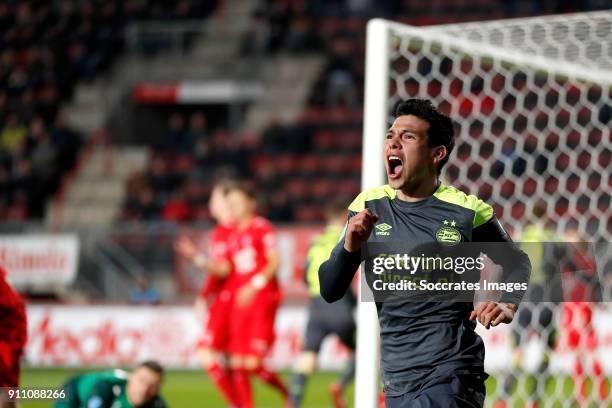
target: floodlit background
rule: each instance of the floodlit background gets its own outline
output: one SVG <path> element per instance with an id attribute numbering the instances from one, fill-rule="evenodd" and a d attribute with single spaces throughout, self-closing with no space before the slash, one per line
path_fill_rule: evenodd
<path id="1" fill-rule="evenodd" d="M 163 392 L 172 407 L 222 407 L 223 402 L 200 367 L 194 350 L 202 325 L 191 306 L 205 276 L 174 251 L 174 242 L 183 235 L 196 238 L 205 252 L 212 223 L 207 204 L 213 182 L 228 177 L 251 177 L 257 184 L 259 212 L 278 226 L 282 263 L 279 277 L 285 298 L 277 318 L 277 342 L 268 363 L 289 376 L 303 340 L 308 292 L 303 279 L 306 252 L 314 235 L 322 231 L 325 205 L 332 197 L 349 202 L 360 192 L 366 24 L 374 16 L 413 26 L 432 26 L 429 32 L 521 54 L 526 60 L 540 54 L 559 64 L 575 64 L 587 74 L 574 78 L 527 67 L 442 44 L 430 34 L 421 37 L 398 30 L 391 33 L 388 76 L 380 82 L 389 86 L 388 111 L 399 98 L 429 97 L 456 121 L 457 142 L 443 180 L 489 202 L 515 240 L 529 236 L 530 226 L 546 224 L 554 239 L 593 242 L 608 261 L 611 230 L 612 87 L 596 75 L 612 72 L 612 6 L 609 0 L 574 1 L 332 0 L 209 0 L 9 1 L 0 2 L 0 263 L 7 268 L 10 280 L 27 300 L 29 339 L 22 372 L 22 386 L 58 386 L 74 373 L 105 367 L 128 367 L 145 358 L 155 358 L 171 368 Z M 612 406 L 609 392 L 612 375 L 612 310 L 606 303 L 571 310 L 562 305 L 523 305 L 536 316 L 529 327 L 500 327 L 482 334 L 487 344 L 488 406 Z M 322 370 L 309 385 L 304 407 L 331 407 L 326 387 L 350 354 L 334 337 L 327 340 L 319 360 Z M 604 300 L 611 300 L 612 274 L 609 262 L 596 266 Z M 280 398 L 260 385 L 255 392 L 258 407 L 281 407 Z M 527 17 L 534 19 L 460 25 L 455 23 Z M 135 293 L 150 289 L 152 304 L 144 304 Z M 598 13 L 552 18 L 545 15 L 605 10 Z M 51 406 L 41 402 L 23 404 L 24 408 Z"/>

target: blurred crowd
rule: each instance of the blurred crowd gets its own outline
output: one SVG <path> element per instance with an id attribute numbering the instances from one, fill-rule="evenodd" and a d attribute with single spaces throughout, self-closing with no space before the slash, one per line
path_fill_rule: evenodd
<path id="1" fill-rule="evenodd" d="M 221 176 L 252 175 L 261 187 L 262 212 L 274 221 L 322 221 L 321 201 L 331 196 L 348 200 L 359 191 L 360 149 L 364 71 L 365 21 L 371 17 L 382 16 L 413 25 L 435 24 L 597 9 L 606 6 L 602 0 L 540 2 L 488 0 L 474 2 L 432 1 L 425 4 L 411 0 L 396 1 L 350 0 L 258 0 L 253 8 L 249 34 L 243 42 L 242 52 L 269 55 L 278 53 L 323 55 L 326 61 L 310 91 L 307 105 L 293 124 L 272 119 L 262 134 L 239 134 L 208 126 L 205 112 L 177 112 L 168 117 L 165 142 L 153 148 L 152 159 L 146 168 L 132 176 L 126 186 L 127 196 L 119 219 L 180 221 L 210 219 L 204 203 L 213 181 Z M 72 96 L 77 82 L 90 80 L 109 69 L 125 47 L 124 28 L 132 21 L 206 18 L 216 9 L 224 7 L 223 2 L 187 0 L 98 0 L 18 1 L 0 1 L 0 187 L 0 218 L 22 219 L 43 217 L 46 200 L 58 189 L 62 177 L 74 164 L 84 137 L 68 127 L 59 111 Z M 518 175 L 524 172 L 520 160 L 514 160 L 512 173 Z M 503 172 L 503 163 L 497 163 L 494 171 Z M 514 150 L 509 148 L 502 153 L 511 158 Z M 543 159 L 538 158 L 539 168 L 547 166 Z M 456 169 L 447 169 L 451 177 Z"/>
<path id="2" fill-rule="evenodd" d="M 162 19 L 201 18 L 211 13 L 215 6 L 215 1 L 174 0 L 82 1 L 69 0 L 53 1 L 10 1 L 0 1 L 0 219 L 14 219 L 43 218 L 47 200 L 59 187 L 62 175 L 74 166 L 78 152 L 83 142 L 83 137 L 67 126 L 60 112 L 62 104 L 71 99 L 77 82 L 90 79 L 108 69 L 124 47 L 124 29 L 130 21 L 146 19 Z"/>

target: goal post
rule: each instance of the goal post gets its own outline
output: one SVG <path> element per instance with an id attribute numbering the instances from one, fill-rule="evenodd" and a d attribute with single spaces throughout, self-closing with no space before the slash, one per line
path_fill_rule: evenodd
<path id="1" fill-rule="evenodd" d="M 364 113 L 363 136 L 362 179 L 361 184 L 362 190 L 382 185 L 385 181 L 385 175 L 383 157 L 384 135 L 388 117 L 388 100 L 389 66 L 388 61 L 389 41 L 388 22 L 380 19 L 374 19 L 369 22 L 367 28 L 366 57 L 366 72 L 364 98 Z M 379 364 L 379 328 L 376 309 L 374 302 L 366 302 L 358 301 L 358 318 L 356 350 L 355 405 L 358 408 L 367 408 L 376 407 L 378 392 Z M 359 285 L 360 292 L 363 285 Z M 359 293 L 359 299 L 363 298 Z"/>
<path id="2" fill-rule="evenodd" d="M 536 202 L 541 198 L 548 204 L 546 211 L 561 236 L 572 228 L 585 242 L 610 242 L 612 238 L 610 227 L 611 185 L 609 166 L 612 155 L 612 11 L 607 11 L 472 23 L 417 27 L 379 19 L 372 19 L 367 25 L 363 142 L 362 189 L 386 184 L 383 157 L 384 132 L 391 123 L 391 109 L 399 100 L 416 97 L 429 99 L 455 122 L 456 147 L 443 173 L 443 181 L 490 203 L 506 228 L 516 237 L 528 224 L 538 222 L 532 212 Z M 374 303 L 359 301 L 358 312 L 355 406 L 359 408 L 375 407 L 380 383 L 378 323 Z M 513 395 L 503 395 L 511 403 Z"/>

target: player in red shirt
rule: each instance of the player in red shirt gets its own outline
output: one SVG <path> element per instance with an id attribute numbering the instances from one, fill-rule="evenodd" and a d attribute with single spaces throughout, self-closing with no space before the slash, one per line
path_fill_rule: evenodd
<path id="1" fill-rule="evenodd" d="M 23 301 L 6 279 L 6 272 L 0 265 L 0 387 L 19 387 L 20 372 L 20 359 L 23 353 L 27 339 L 27 324 L 25 306 Z M 5 408 L 14 407 L 17 405 L 12 402 L 6 402 L 2 403 L 2 391 L 0 391 L 0 407 Z"/>
<path id="2" fill-rule="evenodd" d="M 274 328 L 275 315 L 281 298 L 276 275 L 280 262 L 280 258 L 276 245 L 276 234 L 270 222 L 255 215 L 256 200 L 254 191 L 248 183 L 237 183 L 229 188 L 227 199 L 229 207 L 236 225 L 228 243 L 233 271 L 228 283 L 233 292 L 232 314 L 230 322 L 230 331 L 229 348 L 234 388 L 240 399 L 240 407 L 249 408 L 253 406 L 250 375 L 255 375 L 278 390 L 289 405 L 288 390 L 276 373 L 270 371 L 263 366 L 263 359 L 271 348 L 275 339 Z"/>
<path id="3" fill-rule="evenodd" d="M 187 238 L 180 239 L 177 244 L 177 250 L 199 268 L 208 271 L 208 275 L 201 289 L 195 305 L 198 315 L 202 315 L 208 305 L 208 317 L 204 327 L 203 335 L 198 344 L 198 354 L 204 368 L 208 373 L 223 396 L 231 406 L 239 406 L 239 402 L 232 388 L 231 375 L 228 369 L 223 362 L 224 354 L 227 350 L 229 330 L 229 310 L 231 306 L 231 292 L 227 286 L 232 268 L 228 253 L 228 241 L 233 229 L 232 220 L 226 201 L 228 182 L 223 182 L 216 185 L 213 189 L 209 203 L 210 214 L 218 223 L 213 230 L 210 237 L 211 257 L 209 258 L 197 248 L 193 241 Z"/>
<path id="4" fill-rule="evenodd" d="M 601 301 L 600 292 L 600 286 L 597 271 L 597 263 L 589 248 L 589 243 L 582 239 L 578 231 L 572 228 L 566 231 L 565 236 L 566 243 L 565 260 L 562 270 L 563 280 L 564 300 L 561 310 L 561 344 L 575 354 L 574 369 L 574 395 L 577 402 L 581 405 L 587 406 L 589 398 L 587 379 L 591 377 L 593 393 L 597 392 L 597 396 L 602 403 L 608 400 L 610 390 L 605 375 L 602 364 L 597 355 L 598 339 L 593 320 L 596 302 Z"/>

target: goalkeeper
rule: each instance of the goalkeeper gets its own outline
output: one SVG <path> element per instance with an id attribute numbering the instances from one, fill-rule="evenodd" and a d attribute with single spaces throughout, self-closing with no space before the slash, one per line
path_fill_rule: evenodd
<path id="1" fill-rule="evenodd" d="M 328 335 L 336 334 L 342 343 L 353 352 L 355 348 L 355 323 L 353 313 L 355 300 L 351 290 L 347 291 L 340 301 L 330 305 L 323 300 L 320 295 L 318 272 L 320 265 L 329 258 L 330 253 L 338 241 L 347 215 L 345 203 L 334 201 L 328 205 L 326 213 L 328 223 L 324 232 L 316 238 L 308 253 L 307 260 L 306 277 L 311 297 L 309 309 L 309 317 L 306 329 L 304 348 L 294 370 L 294 375 L 291 387 L 291 400 L 294 408 L 301 407 L 308 376 L 313 374 L 316 370 L 317 356 L 323 341 Z M 331 384 L 330 393 L 335 408 L 342 408 L 346 406 L 343 393 L 346 386 L 354 377 L 355 363 L 353 355 L 339 381 Z"/>
<path id="2" fill-rule="evenodd" d="M 440 182 L 439 175 L 454 146 L 452 121 L 426 100 L 412 99 L 399 103 L 395 113 L 395 121 L 386 134 L 384 153 L 388 185 L 363 191 L 349 206 L 349 218 L 345 233 L 327 261 L 319 269 L 321 296 L 330 303 L 344 296 L 361 261 L 360 250 L 365 243 L 382 245 L 401 244 L 407 252 L 420 246 L 440 243 L 455 244 L 462 242 L 504 242 L 503 251 L 486 254 L 503 267 L 505 277 L 520 282 L 528 282 L 531 267 L 528 257 L 512 241 L 495 216 L 492 207 L 475 197 Z M 483 407 L 485 397 L 484 346 L 482 339 L 475 333 L 476 320 L 487 328 L 511 322 L 524 291 L 502 292 L 500 302 L 486 301 L 475 307 L 469 302 L 412 302 L 408 301 L 376 302 L 380 326 L 381 346 L 381 363 L 386 406 L 390 408 L 403 407 Z"/>
<path id="3" fill-rule="evenodd" d="M 147 361 L 140 364 L 130 373 L 117 369 L 112 371 L 87 373 L 71 378 L 63 387 L 66 393 L 66 398 L 56 402 L 54 408 L 166 408 L 167 406 L 163 398 L 159 395 L 164 373 L 163 367 L 155 361 Z"/>

